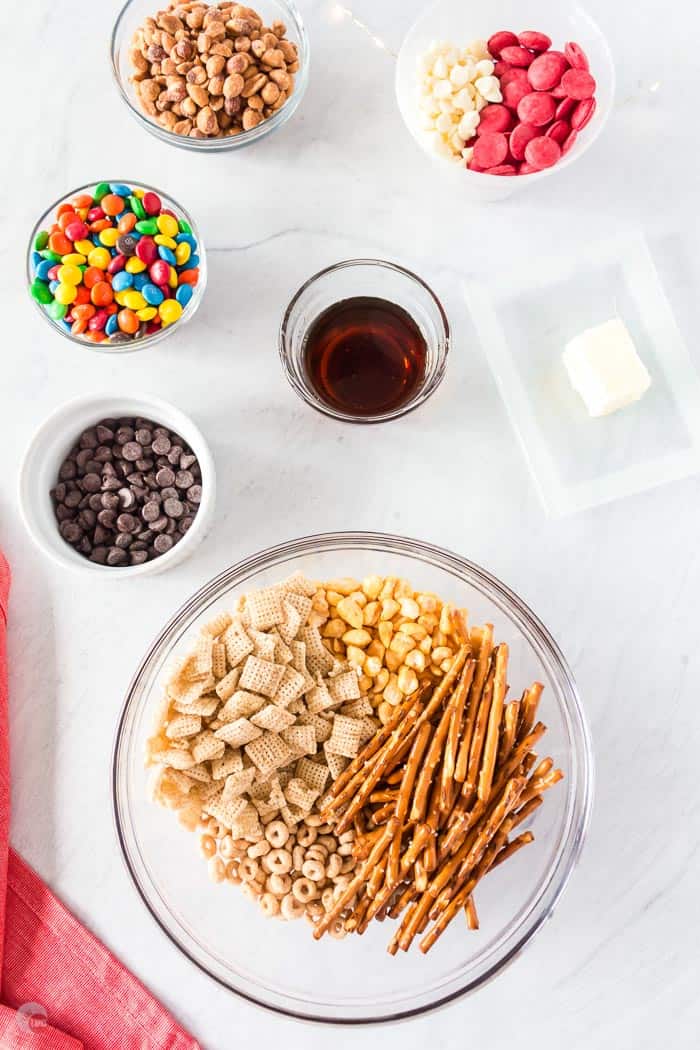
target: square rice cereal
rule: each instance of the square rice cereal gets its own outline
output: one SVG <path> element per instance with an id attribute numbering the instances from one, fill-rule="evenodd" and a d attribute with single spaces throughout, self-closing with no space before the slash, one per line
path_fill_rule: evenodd
<path id="1" fill-rule="evenodd" d="M 205 730 L 192 740 L 192 755 L 197 763 L 222 757 L 225 749 L 225 743 L 209 730 Z"/>
<path id="2" fill-rule="evenodd" d="M 306 645 L 306 667 L 311 675 L 316 676 L 327 673 L 333 668 L 334 658 L 325 646 L 319 631 L 317 627 L 308 626 L 302 629 L 301 634 L 302 639 Z"/>
<path id="3" fill-rule="evenodd" d="M 227 802 L 246 793 L 252 784 L 255 774 L 255 768 L 251 767 L 247 769 L 242 769 L 229 775 L 226 779 L 222 796 L 222 801 Z"/>
<path id="4" fill-rule="evenodd" d="M 321 679 L 313 689 L 309 691 L 306 697 L 307 710 L 313 714 L 318 714 L 335 706 L 338 702 L 333 697 L 325 681 Z"/>
<path id="5" fill-rule="evenodd" d="M 246 597 L 246 608 L 250 617 L 251 626 L 257 630 L 266 630 L 282 622 L 284 618 L 284 614 L 281 595 L 278 589 L 271 587 L 249 593 Z"/>
<path id="6" fill-rule="evenodd" d="M 278 689 L 285 671 L 285 666 L 262 660 L 255 656 L 249 655 L 245 662 L 240 680 L 241 688 L 257 693 L 270 698 L 274 696 Z"/>
<path id="7" fill-rule="evenodd" d="M 217 714 L 219 719 L 222 723 L 232 722 L 241 717 L 248 718 L 259 711 L 267 702 L 266 698 L 254 693 L 243 690 L 237 690 L 219 710 Z"/>
<path id="8" fill-rule="evenodd" d="M 248 744 L 262 735 L 262 731 L 258 727 L 254 725 L 246 718 L 242 717 L 233 722 L 223 726 L 221 729 L 217 730 L 215 736 L 222 742 L 224 742 L 232 747 L 237 748 Z"/>
<path id="9" fill-rule="evenodd" d="M 361 697 L 343 705 L 340 709 L 340 713 L 349 717 L 361 719 L 364 716 L 372 716 L 373 709 L 368 697 Z"/>
<path id="10" fill-rule="evenodd" d="M 174 706 L 177 711 L 183 714 L 192 715 L 198 715 L 202 717 L 210 717 L 216 710 L 220 700 L 215 696 L 202 696 L 190 703 L 186 704 L 179 702 L 175 702 Z"/>
<path id="11" fill-rule="evenodd" d="M 225 701 L 234 693 L 237 687 L 241 671 L 241 667 L 235 667 L 228 672 L 217 684 L 215 690 L 220 700 Z"/>
<path id="12" fill-rule="evenodd" d="M 314 802 L 320 795 L 320 791 L 311 788 L 304 780 L 295 777 L 291 779 L 285 788 L 284 792 L 287 803 L 297 806 L 301 809 L 304 814 L 310 812 Z"/>
<path id="13" fill-rule="evenodd" d="M 325 763 L 316 762 L 302 756 L 297 762 L 295 768 L 295 777 L 304 781 L 309 787 L 317 792 L 317 796 L 321 794 L 324 790 L 329 776 L 329 769 Z"/>
<path id="14" fill-rule="evenodd" d="M 306 688 L 305 677 L 291 666 L 286 666 L 277 690 L 273 697 L 274 703 L 282 707 L 286 707 L 294 701 L 301 698 Z"/>
<path id="15" fill-rule="evenodd" d="M 331 752 L 349 758 L 355 757 L 359 750 L 363 727 L 359 721 L 342 715 L 338 715 L 333 719 L 332 734 L 325 746 L 326 753 Z"/>
<path id="16" fill-rule="evenodd" d="M 197 735 L 201 730 L 201 717 L 192 715 L 178 714 L 170 720 L 166 728 L 166 735 L 171 739 L 182 739 Z"/>
<path id="17" fill-rule="evenodd" d="M 291 751 L 283 739 L 275 733 L 265 732 L 258 738 L 247 744 L 244 749 L 246 753 L 262 774 L 266 776 L 288 763 L 292 757 Z"/>
<path id="18" fill-rule="evenodd" d="M 297 720 L 297 724 L 302 725 L 311 725 L 314 729 L 316 739 L 318 743 L 323 743 L 330 738 L 332 731 L 332 726 L 329 720 L 322 717 L 318 714 L 308 712 L 299 716 Z"/>
<path id="19" fill-rule="evenodd" d="M 328 766 L 332 780 L 335 781 L 345 769 L 349 763 L 349 759 L 334 753 L 327 750 L 328 743 L 326 742 L 324 749 Z"/>
<path id="20" fill-rule="evenodd" d="M 235 749 L 227 748 L 223 757 L 212 761 L 211 768 L 211 774 L 214 780 L 220 780 L 224 779 L 231 774 L 238 772 L 243 769 L 242 755 L 239 749 Z"/>
<path id="21" fill-rule="evenodd" d="M 294 724 L 295 720 L 294 716 L 288 713 L 285 709 L 274 704 L 269 704 L 255 714 L 251 716 L 251 722 L 263 729 L 276 733 L 280 733 Z"/>
<path id="22" fill-rule="evenodd" d="M 328 679 L 328 688 L 335 701 L 339 704 L 347 703 L 361 698 L 361 693 L 358 676 L 354 670 L 349 670 L 341 673 L 335 677 Z"/>
<path id="23" fill-rule="evenodd" d="M 275 662 L 276 639 L 272 633 L 267 633 L 250 628 L 247 633 L 254 645 L 254 655 L 264 660 Z"/>
<path id="24" fill-rule="evenodd" d="M 317 752 L 318 748 L 315 731 L 313 725 L 298 725 L 298 724 L 282 730 L 280 734 L 296 756 L 301 756 L 313 754 Z"/>
<path id="25" fill-rule="evenodd" d="M 226 630 L 222 638 L 222 640 L 226 647 L 226 651 L 228 662 L 231 667 L 236 667 L 250 654 L 254 651 L 254 645 L 242 625 L 238 622 L 234 621 Z"/>

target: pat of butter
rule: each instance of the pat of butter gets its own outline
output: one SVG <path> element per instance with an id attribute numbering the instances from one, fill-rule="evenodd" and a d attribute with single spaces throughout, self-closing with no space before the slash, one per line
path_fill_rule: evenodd
<path id="1" fill-rule="evenodd" d="M 567 344 L 563 354 L 563 360 L 572 385 L 582 398 L 590 415 L 596 417 L 612 413 L 640 399 L 651 385 L 651 378 L 647 369 L 637 353 L 629 331 L 621 320 L 615 319 L 585 331 Z"/>

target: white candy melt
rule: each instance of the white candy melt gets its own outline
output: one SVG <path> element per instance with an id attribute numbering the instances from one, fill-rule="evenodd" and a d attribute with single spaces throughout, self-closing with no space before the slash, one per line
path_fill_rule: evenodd
<path id="1" fill-rule="evenodd" d="M 563 359 L 571 384 L 582 398 L 590 415 L 596 417 L 612 413 L 640 399 L 651 385 L 651 378 L 647 369 L 638 355 L 629 331 L 621 320 L 615 319 L 587 330 L 569 342 L 564 350 Z"/>

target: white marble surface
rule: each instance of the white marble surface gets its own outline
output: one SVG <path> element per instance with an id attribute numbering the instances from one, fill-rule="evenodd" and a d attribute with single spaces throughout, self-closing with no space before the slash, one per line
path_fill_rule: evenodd
<path id="1" fill-rule="evenodd" d="M 700 10 L 685 0 L 671 12 L 660 0 L 588 4 L 608 34 L 619 66 L 619 97 L 609 126 L 597 145 L 573 170 L 508 204 L 474 208 L 442 184 L 402 128 L 391 94 L 394 58 L 324 0 L 301 0 L 316 54 L 310 88 L 300 112 L 284 130 L 248 152 L 205 158 L 170 149 L 141 131 L 124 109 L 110 80 L 105 46 L 118 3 L 37 0 L 4 8 L 4 77 L 13 94 L 5 112 L 1 217 L 3 360 L 0 412 L 0 538 L 14 569 L 10 636 L 14 843 L 74 910 L 168 1004 L 208 1050 L 228 1050 L 243 1038 L 252 1045 L 320 1048 L 326 1045 L 404 1047 L 475 1045 L 481 1050 L 560 1045 L 576 1050 L 697 1046 L 699 965 L 696 934 L 700 831 L 697 789 L 700 665 L 697 648 L 700 581 L 698 479 L 691 479 L 562 521 L 546 520 L 459 296 L 460 278 L 497 265 L 505 251 L 522 260 L 556 242 L 574 252 L 590 237 L 637 229 L 683 238 L 669 272 L 669 292 L 692 349 L 697 322 L 689 270 L 697 237 L 697 76 L 691 42 L 700 32 Z M 523 595 L 551 628 L 574 667 L 593 729 L 598 770 L 595 816 L 582 863 L 553 920 L 519 961 L 479 994 L 434 1016 L 380 1031 L 329 1031 L 281 1019 L 240 1001 L 197 972 L 162 935 L 145 911 L 122 866 L 111 820 L 109 771 L 113 732 L 127 682 L 146 645 L 177 606 L 206 579 L 247 553 L 296 535 L 344 527 L 398 531 L 451 547 L 488 567 Z M 215 527 L 191 560 L 163 577 L 97 586 L 50 566 L 31 546 L 18 521 L 15 487 L 21 452 L 44 415 L 68 397 L 110 387 L 159 393 L 192 414 L 212 441 L 221 486 Z M 152 353 L 113 359 L 72 348 L 39 321 L 24 290 L 23 251 L 38 206 L 85 181 L 112 175 L 143 179 L 168 188 L 199 218 L 210 254 L 210 288 L 196 321 Z M 277 359 L 275 331 L 290 294 L 315 268 L 361 253 L 394 258 L 420 271 L 443 297 L 455 331 L 448 379 L 424 410 L 383 428 L 347 429 L 309 411 L 287 386 Z M 419 6 L 418 0 L 356 0 L 356 14 L 394 51 Z"/>

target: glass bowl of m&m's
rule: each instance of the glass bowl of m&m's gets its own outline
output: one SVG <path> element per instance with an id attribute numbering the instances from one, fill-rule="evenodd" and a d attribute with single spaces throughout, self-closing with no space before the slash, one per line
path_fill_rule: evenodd
<path id="1" fill-rule="evenodd" d="M 201 237 L 190 215 L 174 199 L 154 187 L 129 180 L 113 180 L 87 184 L 57 199 L 40 218 L 31 234 L 27 256 L 28 291 L 38 310 L 57 332 L 73 342 L 94 350 L 115 353 L 139 350 L 159 342 L 192 318 L 200 304 L 206 284 L 206 257 Z"/>

